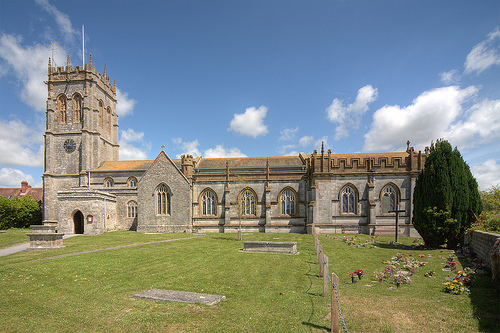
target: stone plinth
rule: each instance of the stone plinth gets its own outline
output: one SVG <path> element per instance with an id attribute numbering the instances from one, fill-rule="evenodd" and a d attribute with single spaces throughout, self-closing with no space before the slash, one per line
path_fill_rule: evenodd
<path id="1" fill-rule="evenodd" d="M 297 254 L 297 242 L 283 242 L 261 241 L 243 241 L 244 247 L 243 251 L 254 252 L 273 252 L 280 253 Z"/>
<path id="2" fill-rule="evenodd" d="M 26 235 L 30 237 L 30 245 L 28 249 L 29 250 L 55 249 L 64 247 L 62 241 L 64 234 L 62 233 L 57 233 L 55 230 L 55 226 L 51 224 L 46 225 L 31 225 L 33 232 Z"/>

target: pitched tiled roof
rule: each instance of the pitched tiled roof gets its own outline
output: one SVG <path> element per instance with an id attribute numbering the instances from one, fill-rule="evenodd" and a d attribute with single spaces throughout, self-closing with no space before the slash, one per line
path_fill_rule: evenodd
<path id="1" fill-rule="evenodd" d="M 268 160 L 270 168 L 277 167 L 302 167 L 304 164 L 299 156 L 273 156 L 271 157 L 244 157 L 222 158 L 201 158 L 195 167 L 198 169 L 225 168 L 226 166 L 226 161 L 229 161 L 229 168 L 253 168 L 251 167 L 260 168 L 266 167 Z"/>
<path id="2" fill-rule="evenodd" d="M 26 195 L 30 195 L 34 200 L 39 201 L 43 201 L 43 189 L 41 188 L 32 188 L 27 185 L 28 186 L 25 191 L 25 193 L 22 193 L 22 188 L 0 188 L 0 196 L 6 197 L 9 198 L 16 198 L 21 197 Z"/>
<path id="3" fill-rule="evenodd" d="M 147 170 L 150 166 L 153 160 L 128 160 L 126 161 L 105 161 L 102 165 L 95 169 L 91 170 L 93 172 L 116 171 L 134 171 Z"/>

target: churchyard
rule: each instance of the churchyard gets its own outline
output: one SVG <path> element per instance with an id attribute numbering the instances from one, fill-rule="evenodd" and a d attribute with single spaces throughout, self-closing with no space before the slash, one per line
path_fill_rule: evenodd
<path id="1" fill-rule="evenodd" d="M 95 236 L 79 236 L 64 240 L 64 249 L 22 252 L 0 258 L 0 327 L 2 332 L 231 332 L 328 332 L 330 328 L 330 297 L 323 297 L 323 280 L 320 276 L 312 236 L 300 234 L 243 234 L 243 241 L 266 241 L 297 242 L 298 254 L 242 252 L 243 244 L 236 234 L 146 234 L 119 231 Z M 496 332 L 500 330 L 499 293 L 490 285 L 491 276 L 477 274 L 468 293 L 455 294 L 444 292 L 446 284 L 456 275 L 445 264 L 455 261 L 459 272 L 466 265 L 472 264 L 472 258 L 443 248 L 426 250 L 415 238 L 400 237 L 398 244 L 391 243 L 394 237 L 357 235 L 319 235 L 320 242 L 329 260 L 329 271 L 339 275 L 341 309 L 349 332 Z M 151 289 L 163 289 L 222 295 L 227 297 L 215 305 L 159 302 L 132 298 L 136 294 Z M 378 279 L 391 264 L 400 270 L 412 263 L 411 283 L 402 283 L 398 289 L 392 276 L 382 282 Z M 15 236 L 9 233 L 0 234 L 0 246 L 13 245 Z M 353 283 L 350 274 L 361 269 L 364 275 Z"/>

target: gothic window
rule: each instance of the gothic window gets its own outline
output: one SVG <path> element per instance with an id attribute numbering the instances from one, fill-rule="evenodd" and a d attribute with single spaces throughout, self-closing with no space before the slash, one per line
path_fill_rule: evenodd
<path id="1" fill-rule="evenodd" d="M 350 186 L 346 186 L 342 191 L 341 198 L 342 210 L 342 214 L 355 214 L 356 212 L 356 193 L 354 189 Z"/>
<path id="2" fill-rule="evenodd" d="M 73 114 L 73 123 L 80 123 L 82 120 L 82 98 L 80 94 L 77 93 L 73 95 L 73 102 L 72 106 Z"/>
<path id="3" fill-rule="evenodd" d="M 169 188 L 165 184 L 161 184 L 157 187 L 156 191 L 157 203 L 157 214 L 160 215 L 170 215 L 170 197 L 171 197 Z"/>
<path id="4" fill-rule="evenodd" d="M 127 204 L 127 217 L 129 218 L 133 218 L 137 217 L 137 202 L 133 201 L 129 201 Z"/>
<path id="5" fill-rule="evenodd" d="M 288 188 L 281 192 L 279 199 L 280 205 L 281 210 L 280 211 L 282 215 L 295 215 L 296 213 L 296 195 L 294 191 L 292 189 Z"/>
<path id="6" fill-rule="evenodd" d="M 114 182 L 112 178 L 109 177 L 105 179 L 104 182 L 104 187 L 105 187 L 109 188 L 114 186 Z"/>
<path id="7" fill-rule="evenodd" d="M 128 187 L 132 187 L 133 188 L 137 187 L 137 179 L 134 177 L 130 177 L 127 182 L 128 186 Z"/>
<path id="8" fill-rule="evenodd" d="M 103 127 L 103 123 L 104 111 L 103 102 L 100 100 L 99 99 L 98 106 L 98 125 L 101 127 Z"/>
<path id="9" fill-rule="evenodd" d="M 383 189 L 382 200 L 382 213 L 389 213 L 390 211 L 394 211 L 396 210 L 397 198 L 397 194 L 395 189 L 392 185 L 388 185 Z"/>
<path id="10" fill-rule="evenodd" d="M 59 123 L 65 123 L 67 122 L 66 111 L 67 100 L 65 95 L 60 95 L 57 100 L 57 118 Z"/>
<path id="11" fill-rule="evenodd" d="M 217 214 L 216 207 L 217 202 L 215 193 L 211 190 L 209 189 L 204 191 L 201 197 L 201 205 L 202 215 L 205 216 L 212 216 Z"/>
<path id="12" fill-rule="evenodd" d="M 107 132 L 110 132 L 111 130 L 111 108 L 108 106 L 106 110 L 106 128 Z"/>
<path id="13" fill-rule="evenodd" d="M 253 191 L 249 189 L 245 189 L 240 193 L 240 197 L 239 199 L 241 215 L 245 216 L 252 215 L 256 215 L 256 197 Z"/>

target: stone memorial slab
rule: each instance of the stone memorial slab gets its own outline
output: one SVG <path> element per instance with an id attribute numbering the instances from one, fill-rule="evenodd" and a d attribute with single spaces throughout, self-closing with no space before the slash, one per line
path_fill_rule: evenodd
<path id="1" fill-rule="evenodd" d="M 169 302 L 194 303 L 199 303 L 210 306 L 216 304 L 227 297 L 226 296 L 199 293 L 179 291 L 158 289 L 152 289 L 147 291 L 142 292 L 133 296 L 133 298 L 138 299 L 144 299 Z"/>
<path id="2" fill-rule="evenodd" d="M 298 254 L 297 249 L 297 242 L 286 242 L 264 241 L 245 241 L 243 243 L 244 247 L 243 251 L 250 252 L 272 252 L 279 253 Z"/>

